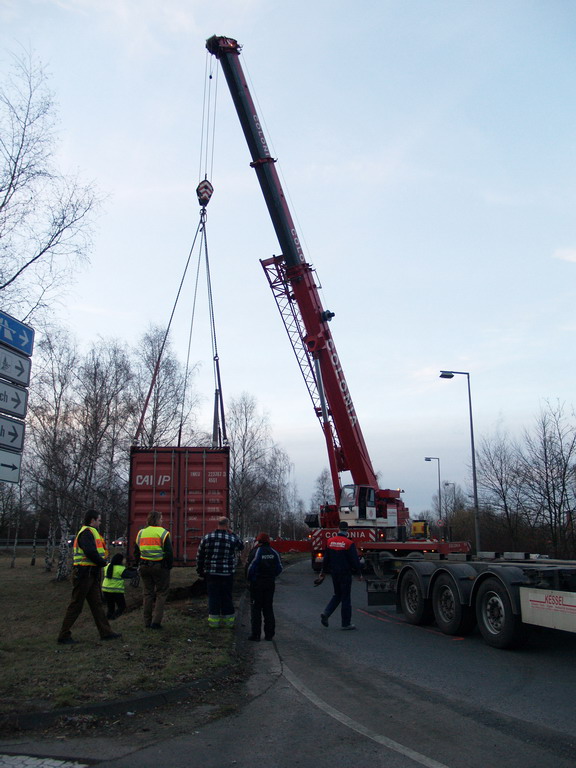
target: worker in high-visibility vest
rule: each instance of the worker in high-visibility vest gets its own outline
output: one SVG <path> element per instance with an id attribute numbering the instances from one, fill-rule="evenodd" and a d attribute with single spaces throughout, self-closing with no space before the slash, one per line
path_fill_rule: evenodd
<path id="1" fill-rule="evenodd" d="M 104 578 L 102 584 L 102 592 L 107 608 L 107 617 L 109 620 L 117 618 L 126 611 L 125 588 L 126 580 L 134 578 L 137 574 L 136 569 L 123 566 L 123 553 L 116 553 L 112 558 L 110 564 L 106 566 L 104 573 Z"/>
<path id="2" fill-rule="evenodd" d="M 154 510 L 149 513 L 147 520 L 147 526 L 139 531 L 136 537 L 134 552 L 135 561 L 139 568 L 143 591 L 143 615 L 145 628 L 161 629 L 165 603 L 168 595 L 170 582 L 170 570 L 173 564 L 173 550 L 169 531 L 161 526 L 162 518 L 160 512 Z"/>
<path id="3" fill-rule="evenodd" d="M 83 525 L 74 539 L 73 549 L 72 598 L 66 612 L 57 641 L 61 644 L 71 644 L 76 643 L 71 634 L 71 628 L 83 609 L 84 601 L 89 605 L 101 639 L 106 640 L 118 638 L 122 635 L 113 632 L 104 611 L 101 589 L 101 570 L 106 564 L 106 559 L 108 552 L 105 542 L 98 529 L 101 523 L 101 514 L 95 510 L 90 510 L 85 516 Z"/>

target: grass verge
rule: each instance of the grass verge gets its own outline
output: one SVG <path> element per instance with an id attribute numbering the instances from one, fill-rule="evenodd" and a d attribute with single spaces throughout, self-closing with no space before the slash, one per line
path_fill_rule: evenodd
<path id="1" fill-rule="evenodd" d="M 11 569 L 12 555 L 0 551 L 0 613 L 4 618 L 0 639 L 0 714 L 22 713 L 88 705 L 186 685 L 238 665 L 233 631 L 228 629 L 210 630 L 207 625 L 207 603 L 205 594 L 194 596 L 195 569 L 189 568 L 174 568 L 171 577 L 171 600 L 167 603 L 162 631 L 144 630 L 141 607 L 141 589 L 126 585 L 128 612 L 112 623 L 114 631 L 122 632 L 122 639 L 101 642 L 87 605 L 73 627 L 73 636 L 82 642 L 71 646 L 58 645 L 56 639 L 71 593 L 71 581 L 58 582 L 40 565 L 30 566 L 30 554 L 24 551 L 16 558 L 15 566 Z M 240 574 L 236 581 L 237 597 L 245 587 Z"/>

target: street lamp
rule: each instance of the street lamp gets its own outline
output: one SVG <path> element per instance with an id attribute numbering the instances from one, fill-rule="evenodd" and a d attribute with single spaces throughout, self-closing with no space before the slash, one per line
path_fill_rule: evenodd
<path id="1" fill-rule="evenodd" d="M 469 372 L 451 371 L 443 371 L 440 372 L 440 378 L 447 379 L 451 379 L 456 375 L 465 375 L 467 378 L 469 406 L 470 433 L 471 445 L 472 469 L 473 492 L 474 504 L 474 518 L 476 545 L 476 554 L 481 550 L 480 539 L 479 516 L 479 510 L 477 484 L 476 464 L 473 423 L 472 404 L 470 382 L 470 376 Z"/>
<path id="2" fill-rule="evenodd" d="M 439 518 L 443 517 L 442 516 L 441 489 L 441 484 L 440 475 L 441 477 L 440 468 L 440 459 L 437 457 L 425 457 L 425 461 L 429 462 L 434 460 L 438 462 L 437 466 L 438 474 L 438 496 L 439 514 Z"/>

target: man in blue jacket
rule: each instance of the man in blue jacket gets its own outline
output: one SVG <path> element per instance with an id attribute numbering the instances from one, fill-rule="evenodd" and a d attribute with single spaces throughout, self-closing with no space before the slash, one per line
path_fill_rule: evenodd
<path id="1" fill-rule="evenodd" d="M 247 577 L 249 582 L 251 601 L 251 631 L 250 640 L 259 641 L 261 637 L 262 616 L 264 621 L 264 633 L 265 639 L 271 641 L 275 633 L 275 618 L 273 608 L 273 600 L 275 589 L 275 579 L 283 569 L 279 554 L 271 547 L 269 535 L 261 532 L 256 539 L 256 546 L 250 554 L 247 566 Z"/>
<path id="2" fill-rule="evenodd" d="M 323 626 L 328 627 L 328 619 L 340 604 L 341 606 L 341 630 L 355 630 L 356 626 L 351 623 L 351 589 L 352 575 L 357 573 L 359 580 L 362 580 L 361 565 L 355 544 L 348 537 L 348 522 L 342 521 L 339 525 L 339 533 L 328 540 L 324 551 L 323 568 L 319 578 L 323 580 L 325 575 L 324 571 L 329 572 L 333 582 L 334 594 L 321 615 L 321 622 Z"/>

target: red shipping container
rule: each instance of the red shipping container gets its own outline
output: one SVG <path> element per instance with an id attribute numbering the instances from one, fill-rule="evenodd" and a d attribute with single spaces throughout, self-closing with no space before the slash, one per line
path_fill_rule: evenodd
<path id="1" fill-rule="evenodd" d="M 174 552 L 175 565 L 195 565 L 198 546 L 201 539 L 205 534 L 215 529 L 219 518 L 229 516 L 229 448 L 185 447 L 167 447 L 143 448 L 133 447 L 131 451 L 129 495 L 128 552 L 132 555 L 136 536 L 139 530 L 146 526 L 147 516 L 152 509 L 162 512 L 162 526 L 170 531 Z"/>

